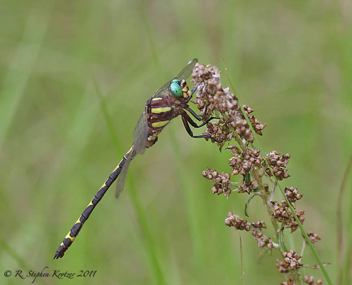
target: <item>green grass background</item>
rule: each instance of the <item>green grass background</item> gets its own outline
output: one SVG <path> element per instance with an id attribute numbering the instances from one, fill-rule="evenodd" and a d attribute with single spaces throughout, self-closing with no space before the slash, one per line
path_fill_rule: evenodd
<path id="1" fill-rule="evenodd" d="M 249 233 L 237 231 L 224 225 L 227 212 L 231 211 L 244 217 L 244 204 L 249 196 L 232 194 L 229 199 L 211 194 L 212 183 L 202 177 L 201 172 L 208 167 L 228 172 L 229 151 L 219 152 L 215 145 L 203 140 L 191 139 L 185 131 L 180 118 L 176 118 L 161 134 L 156 145 L 131 163 L 125 190 L 117 201 L 113 189 L 106 194 L 63 259 L 52 260 L 57 247 L 80 214 L 132 143 L 132 134 L 146 101 L 157 89 L 181 70 L 188 61 L 196 57 L 204 64 L 212 63 L 225 71 L 221 58 L 225 60 L 241 104 L 248 104 L 254 109 L 256 118 L 268 125 L 259 141 L 265 153 L 274 150 L 292 155 L 288 168 L 292 176 L 283 186 L 295 186 L 305 195 L 297 207 L 306 211 L 305 228 L 318 234 L 323 239 L 315 246 L 323 262 L 332 262 L 327 269 L 334 283 L 338 272 L 336 237 L 337 195 L 351 151 L 352 139 L 352 72 L 351 1 L 331 1 L 89 1 L 16 1 L 4 0 L 0 5 L 0 219 L 1 241 L 0 252 L 1 284 L 29 284 L 33 279 L 4 278 L 4 270 L 40 271 L 48 265 L 47 273 L 56 270 L 72 272 L 98 270 L 94 278 L 74 278 L 71 284 L 240 284 L 242 275 L 239 236 L 243 245 L 244 284 L 277 284 L 285 280 L 275 267 L 277 254 L 260 256 L 261 251 Z M 346 183 L 343 205 L 344 231 L 351 231 L 351 178 Z M 267 220 L 260 199 L 253 199 L 249 207 L 250 221 Z M 99 97 L 93 83 L 95 78 L 98 83 L 117 138 L 109 131 Z M 38 278 L 36 284 L 68 284 L 68 279 Z M 301 240 L 298 232 L 288 244 L 300 251 Z M 302 263 L 316 264 L 308 248 Z M 321 271 L 306 270 L 306 274 L 322 277 Z M 228 84 L 226 73 L 222 73 L 224 85 Z M 266 235 L 274 235 L 269 228 Z"/>

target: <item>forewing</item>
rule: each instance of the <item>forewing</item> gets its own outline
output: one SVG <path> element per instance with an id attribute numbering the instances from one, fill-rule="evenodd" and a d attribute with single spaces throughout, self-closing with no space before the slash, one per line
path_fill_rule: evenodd
<path id="1" fill-rule="evenodd" d="M 168 92 L 168 88 L 170 84 L 170 82 L 171 80 L 165 84 L 159 89 L 157 90 L 154 96 L 156 96 L 167 93 Z"/>
<path id="2" fill-rule="evenodd" d="M 145 150 L 149 133 L 148 132 L 149 128 L 147 123 L 146 112 L 144 111 L 137 124 L 134 131 L 133 138 L 133 149 L 126 158 L 126 160 L 123 166 L 122 165 L 122 170 L 117 180 L 116 193 L 116 198 L 118 198 L 120 194 L 123 190 L 127 173 L 131 160 L 138 154 L 143 154 Z"/>
<path id="3" fill-rule="evenodd" d="M 198 61 L 199 60 L 195 58 L 187 64 L 184 68 L 175 78 L 176 78 L 180 80 L 186 80 L 191 74 L 195 65 Z"/>
<path id="4" fill-rule="evenodd" d="M 149 134 L 149 129 L 148 125 L 147 120 L 146 110 L 145 109 L 139 120 L 135 128 L 133 136 L 133 143 L 134 149 L 137 154 L 143 154 L 146 148 L 148 136 Z"/>

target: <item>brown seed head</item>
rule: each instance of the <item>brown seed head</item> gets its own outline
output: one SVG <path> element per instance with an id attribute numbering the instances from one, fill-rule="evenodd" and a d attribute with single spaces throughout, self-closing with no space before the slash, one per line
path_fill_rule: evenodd
<path id="1" fill-rule="evenodd" d="M 313 244 L 322 239 L 318 236 L 318 235 L 314 233 L 309 231 L 308 233 L 307 231 L 307 234 L 310 240 Z"/>

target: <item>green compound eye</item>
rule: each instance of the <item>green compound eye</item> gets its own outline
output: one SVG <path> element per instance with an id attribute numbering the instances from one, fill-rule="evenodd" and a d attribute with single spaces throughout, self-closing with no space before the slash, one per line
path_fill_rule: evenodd
<path id="1" fill-rule="evenodd" d="M 180 80 L 176 79 L 174 79 L 170 85 L 169 89 L 173 96 L 176 96 L 174 97 L 180 98 L 182 95 L 182 90 L 180 84 Z"/>

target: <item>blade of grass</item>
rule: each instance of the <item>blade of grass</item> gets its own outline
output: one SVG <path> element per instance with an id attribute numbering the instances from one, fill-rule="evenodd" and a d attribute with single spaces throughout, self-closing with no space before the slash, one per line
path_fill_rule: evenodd
<path id="1" fill-rule="evenodd" d="M 343 177 L 339 192 L 337 207 L 336 221 L 337 231 L 337 241 L 338 263 L 338 268 L 340 269 L 338 272 L 337 284 L 342 284 L 343 280 L 346 280 L 351 263 L 350 254 L 351 250 L 352 238 L 351 234 L 349 240 L 349 245 L 347 248 L 346 254 L 344 257 L 343 242 L 343 236 L 342 213 L 342 203 L 343 191 L 344 191 L 348 175 L 352 165 L 352 155 L 351 155 Z"/>

